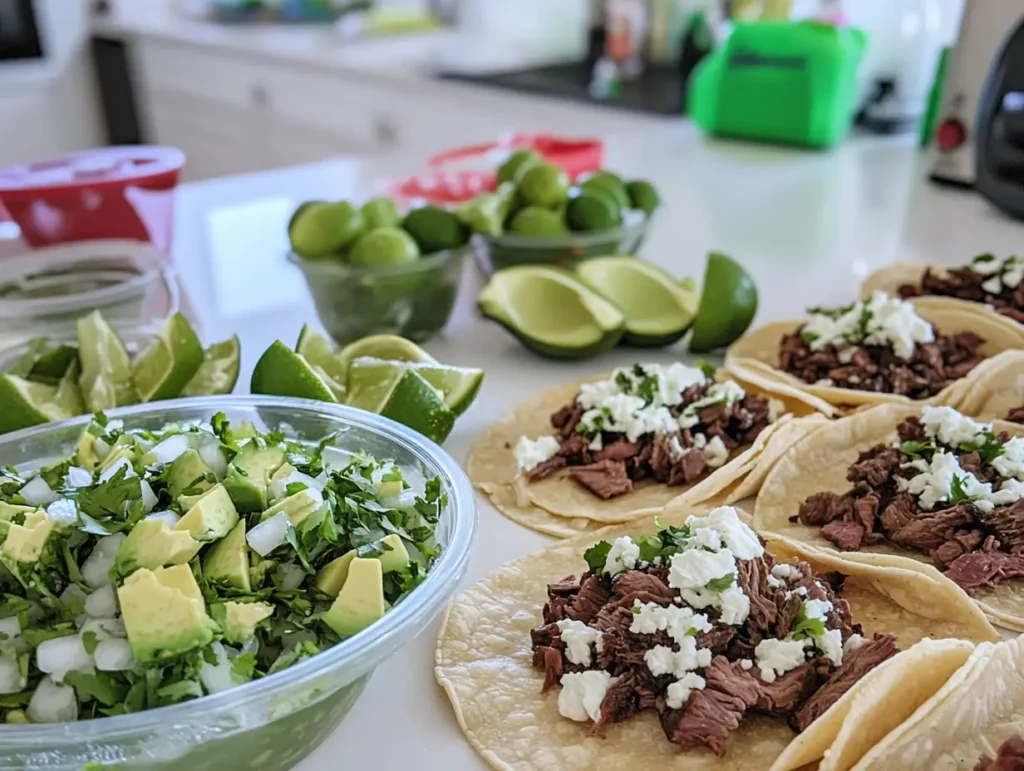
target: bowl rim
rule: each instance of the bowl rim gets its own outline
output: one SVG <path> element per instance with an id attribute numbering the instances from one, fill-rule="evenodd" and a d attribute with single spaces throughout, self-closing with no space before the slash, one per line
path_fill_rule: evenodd
<path id="1" fill-rule="evenodd" d="M 473 239 L 481 240 L 487 244 L 505 248 L 528 249 L 567 249 L 588 247 L 607 242 L 611 242 L 641 235 L 647 230 L 658 215 L 660 208 L 648 216 L 638 209 L 631 209 L 626 212 L 634 212 L 635 221 L 625 222 L 617 228 L 590 232 L 571 232 L 563 236 L 547 237 L 537 237 L 507 233 L 497 236 L 474 235 Z"/>
<path id="2" fill-rule="evenodd" d="M 307 259 L 290 249 L 287 255 L 287 260 L 308 275 L 341 277 L 389 277 L 415 275 L 421 273 L 426 273 L 445 266 L 451 262 L 463 259 L 470 252 L 470 243 L 461 246 L 425 255 L 412 262 L 393 265 L 353 265 L 332 257 L 315 260 Z"/>
<path id="3" fill-rule="evenodd" d="M 335 669 L 355 661 L 365 650 L 382 649 L 389 655 L 393 638 L 405 628 L 432 615 L 452 595 L 467 566 L 477 524 L 475 494 L 470 481 L 456 461 L 438 445 L 404 425 L 378 415 L 342 405 L 308 399 L 255 395 L 194 397 L 119 408 L 106 413 L 109 418 L 126 420 L 141 414 L 168 409 L 235 407 L 281 407 L 299 411 L 311 411 L 373 432 L 438 465 L 450 488 L 449 506 L 452 510 L 452 528 L 449 542 L 420 586 L 379 620 L 353 636 L 309 658 L 279 672 L 221 692 L 172 705 L 129 714 L 60 723 L 26 724 L 0 724 L 0 740 L 46 747 L 48 741 L 57 747 L 68 742 L 109 741 L 118 737 L 180 724 L 194 724 L 206 714 L 215 715 L 229 709 L 242 707 L 262 697 L 273 695 L 279 685 L 287 684 L 292 691 L 310 682 L 327 669 Z M 91 414 L 0 435 L 0 445 L 21 443 L 53 431 L 85 426 L 92 418 Z M 259 727 L 239 725 L 243 731 Z M 419 594 L 419 603 L 407 601 Z"/>

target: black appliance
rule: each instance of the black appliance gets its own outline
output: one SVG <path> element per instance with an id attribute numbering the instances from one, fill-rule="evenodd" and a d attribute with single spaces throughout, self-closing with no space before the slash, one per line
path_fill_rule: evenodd
<path id="1" fill-rule="evenodd" d="M 976 175 L 975 186 L 978 192 L 1000 209 L 1014 217 L 1024 219 L 1024 21 L 1018 21 L 1017 26 L 1005 41 L 994 60 L 982 89 L 977 112 L 974 134 Z"/>
<path id="2" fill-rule="evenodd" d="M 43 58 L 44 53 L 38 25 L 36 10 L 32 0 L 0 0 L 0 62 L 30 60 Z"/>

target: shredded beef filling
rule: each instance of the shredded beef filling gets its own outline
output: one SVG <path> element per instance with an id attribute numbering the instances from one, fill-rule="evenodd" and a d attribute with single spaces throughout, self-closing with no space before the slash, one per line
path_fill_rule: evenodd
<path id="1" fill-rule="evenodd" d="M 1024 738 L 1016 735 L 1008 739 L 1000 746 L 994 759 L 983 757 L 975 767 L 974 771 L 1024 771 Z"/>
<path id="2" fill-rule="evenodd" d="M 1010 410 L 1005 419 L 1008 421 L 1016 423 L 1024 423 L 1024 405 Z"/>
<path id="3" fill-rule="evenodd" d="M 944 573 L 969 593 L 1011 579 L 1024 577 L 1024 500 L 983 512 L 968 501 L 933 511 L 923 509 L 913 495 L 898 490 L 898 479 L 916 475 L 917 470 L 901 468 L 914 459 L 894 446 L 879 445 L 862 453 L 846 473 L 853 489 L 843 493 L 822 492 L 812 495 L 803 502 L 795 519 L 803 524 L 821 528 L 821 535 L 842 551 L 856 551 L 877 543 L 886 542 L 927 554 Z M 956 451 L 961 467 L 997 488 L 1001 479 L 995 469 L 983 462 L 979 453 Z M 910 417 L 897 428 L 901 442 L 923 441 L 925 435 L 918 418 Z M 998 439 L 1004 443 L 1010 437 L 1003 433 Z"/>
<path id="4" fill-rule="evenodd" d="M 1024 283 L 1013 288 L 1002 286 L 998 293 L 992 293 L 981 287 L 991 276 L 982 274 L 966 268 L 955 268 L 938 274 L 929 269 L 924 274 L 920 285 L 906 284 L 899 287 L 898 293 L 900 297 L 907 298 L 924 295 L 938 295 L 991 305 L 1000 313 L 1024 324 Z"/>
<path id="5" fill-rule="evenodd" d="M 841 352 L 833 345 L 814 352 L 798 333 L 785 335 L 780 343 L 779 364 L 781 369 L 810 384 L 822 384 L 855 390 L 899 394 L 915 399 L 926 398 L 937 393 L 950 383 L 966 375 L 984 359 L 978 350 L 985 340 L 970 331 L 944 336 L 936 329 L 935 342 L 916 344 L 911 359 L 901 359 L 889 346 L 861 346 Z"/>
<path id="6" fill-rule="evenodd" d="M 567 468 L 570 477 L 600 499 L 606 500 L 631 492 L 634 483 L 648 478 L 671 487 L 696 482 L 714 470 L 705 451 L 699 444 L 698 436 L 708 443 L 718 436 L 729 452 L 754 441 L 769 424 L 769 405 L 766 399 L 749 394 L 732 405 L 716 404 L 700 409 L 697 424 L 672 436 L 657 437 L 653 434 L 642 435 L 635 441 L 629 441 L 622 433 L 602 432 L 599 443 L 577 430 L 585 410 L 574 401 L 551 415 L 551 423 L 560 442 L 560 449 L 555 456 L 531 469 L 527 475 L 530 481 L 539 481 Z M 682 413 L 683 409 L 706 395 L 709 384 L 689 388 L 683 395 L 683 401 L 673 409 L 674 416 Z"/>
<path id="7" fill-rule="evenodd" d="M 713 624 L 711 630 L 697 634 L 696 647 L 712 651 L 710 665 L 696 672 L 705 679 L 705 688 L 693 690 L 679 709 L 671 709 L 666 702 L 667 689 L 676 679 L 672 674 L 653 676 L 644 655 L 654 647 L 676 645 L 667 632 L 645 634 L 632 632 L 634 602 L 675 605 L 680 593 L 667 584 L 667 568 L 644 565 L 613 577 L 586 572 L 578 582 L 573 575 L 550 585 L 542 625 L 531 631 L 534 667 L 544 672 L 544 692 L 556 685 L 564 673 L 600 667 L 616 678 L 604 697 L 593 731 L 598 734 L 604 724 L 619 722 L 643 711 L 657 711 L 666 739 L 684 749 L 707 748 L 723 756 L 729 735 L 740 728 L 745 713 L 762 713 L 785 721 L 796 731 L 803 731 L 864 675 L 897 652 L 893 635 L 880 635 L 849 648 L 839 666 L 810 647 L 807 661 L 766 683 L 754 659 L 754 647 L 765 638 L 784 638 L 791 633 L 805 597 L 833 603 L 825 622 L 826 629 L 839 629 L 844 643 L 862 630 L 852 621 L 850 605 L 838 594 L 846 577 L 839 574 L 815 575 L 808 563 L 793 561 L 791 574 L 783 580 L 771 575 L 774 559 L 766 552 L 763 558 L 738 562 L 737 584 L 751 600 L 750 616 L 742 626 L 725 625 L 711 607 L 702 610 Z M 594 649 L 590 668 L 569 662 L 557 622 L 565 618 L 579 620 L 602 632 L 600 650 Z"/>

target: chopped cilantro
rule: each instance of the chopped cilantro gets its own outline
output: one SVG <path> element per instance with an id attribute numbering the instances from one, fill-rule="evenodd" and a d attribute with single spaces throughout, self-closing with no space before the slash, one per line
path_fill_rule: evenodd
<path id="1" fill-rule="evenodd" d="M 122 467 L 107 481 L 89 488 L 81 488 L 75 491 L 79 508 L 82 513 L 98 519 L 111 518 L 123 519 L 129 506 L 135 501 L 141 500 L 140 478 L 136 477 L 126 477 L 127 469 Z"/>
<path id="2" fill-rule="evenodd" d="M 826 630 L 824 620 L 816 618 L 808 618 L 806 614 L 806 605 L 804 602 L 801 606 L 791 631 L 792 638 L 796 640 L 818 637 L 824 634 Z"/>
<path id="3" fill-rule="evenodd" d="M 76 671 L 70 671 L 65 674 L 64 681 L 73 687 L 81 694 L 86 694 L 92 697 L 104 706 L 111 707 L 123 700 L 127 693 L 127 687 L 117 679 L 113 673 L 99 672 L 92 674 Z"/>
<path id="4" fill-rule="evenodd" d="M 924 453 L 929 453 L 937 451 L 938 447 L 933 443 L 929 441 L 907 441 L 901 443 L 899 447 L 901 452 L 915 459 L 922 458 Z"/>
<path id="5" fill-rule="evenodd" d="M 991 464 L 994 460 L 1005 452 L 1005 448 L 1003 444 L 992 431 L 984 431 L 980 436 L 980 440 L 961 444 L 960 449 L 966 452 L 977 452 L 984 464 Z"/>
<path id="6" fill-rule="evenodd" d="M 88 654 L 92 655 L 95 651 L 99 643 L 99 639 L 97 633 L 92 630 L 82 633 L 82 640 L 83 646 Z"/>
<path id="7" fill-rule="evenodd" d="M 700 369 L 706 378 L 710 379 L 714 379 L 717 373 L 717 368 L 706 360 L 700 359 L 695 361 L 696 367 Z"/>
<path id="8" fill-rule="evenodd" d="M 949 499 L 950 503 L 954 504 L 971 499 L 970 498 L 963 488 L 963 479 L 960 475 L 954 474 L 952 476 L 950 488 L 951 492 Z"/>
<path id="9" fill-rule="evenodd" d="M 705 585 L 707 589 L 714 592 L 723 592 L 733 585 L 735 581 L 735 573 L 730 573 L 726 575 L 710 581 Z"/>
<path id="10" fill-rule="evenodd" d="M 640 553 L 639 560 L 649 563 L 662 554 L 663 546 L 659 537 L 655 536 L 634 536 L 633 541 L 639 548 Z"/>
<path id="11" fill-rule="evenodd" d="M 584 554 L 584 558 L 591 572 L 597 574 L 603 572 L 612 544 L 608 541 L 600 541 L 586 550 Z"/>
<path id="12" fill-rule="evenodd" d="M 232 678 L 237 682 L 247 682 L 252 679 L 256 669 L 256 658 L 254 654 L 250 652 L 234 657 L 231 661 Z"/>

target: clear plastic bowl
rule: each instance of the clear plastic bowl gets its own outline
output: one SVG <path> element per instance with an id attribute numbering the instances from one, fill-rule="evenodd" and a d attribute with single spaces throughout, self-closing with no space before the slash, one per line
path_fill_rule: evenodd
<path id="1" fill-rule="evenodd" d="M 168 707 L 120 716 L 64 724 L 0 725 L 0 769 L 63 769 L 77 771 L 90 762 L 120 769 L 160 769 L 164 771 L 226 771 L 233 768 L 278 771 L 291 768 L 323 742 L 356 702 L 374 668 L 421 632 L 452 595 L 467 566 L 476 523 L 474 494 L 470 483 L 454 460 L 429 440 L 402 425 L 370 413 L 314 401 L 255 396 L 202 397 L 111 411 L 132 427 L 160 428 L 164 423 L 208 419 L 219 410 L 233 421 L 249 420 L 267 429 L 285 423 L 285 430 L 312 441 L 337 430 L 336 447 L 392 457 L 403 469 L 427 478 L 440 477 L 449 502 L 442 510 L 436 535 L 444 550 L 422 585 L 369 628 L 318 655 L 281 672 L 219 694 Z M 0 463 L 26 471 L 70 454 L 89 417 L 84 417 L 8 434 L 0 438 Z"/>
<path id="2" fill-rule="evenodd" d="M 570 269 L 583 260 L 602 256 L 635 254 L 641 247 L 653 219 L 636 210 L 629 210 L 624 214 L 628 219 L 621 227 L 611 230 L 586 233 L 572 233 L 562 236 L 547 238 L 510 234 L 494 237 L 474 235 L 472 243 L 477 264 L 484 275 L 489 276 L 498 270 L 523 264 L 553 265 Z"/>
<path id="3" fill-rule="evenodd" d="M 425 341 L 440 331 L 448 321 L 456 301 L 464 260 L 469 251 L 468 246 L 424 256 L 413 262 L 396 265 L 362 266 L 331 259 L 310 260 L 289 252 L 288 260 L 302 270 L 322 324 L 339 346 L 373 334 L 385 333 L 398 335 L 416 342 Z"/>

